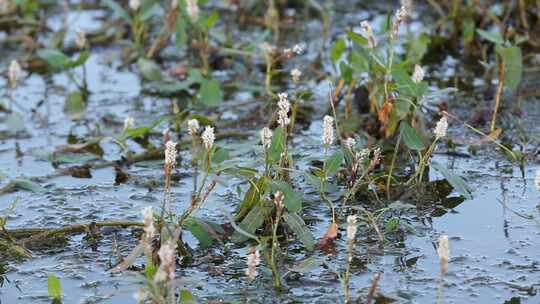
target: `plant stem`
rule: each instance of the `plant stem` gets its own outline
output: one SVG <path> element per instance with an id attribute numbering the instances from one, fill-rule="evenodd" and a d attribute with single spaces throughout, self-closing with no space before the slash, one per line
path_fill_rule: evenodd
<path id="1" fill-rule="evenodd" d="M 493 114 L 491 122 L 490 131 L 492 132 L 495 130 L 496 126 L 496 121 L 498 110 L 500 106 L 501 98 L 502 93 L 503 93 L 505 74 L 505 62 L 503 56 L 499 56 L 499 60 L 498 67 L 499 69 L 498 84 L 495 97 L 495 103 L 493 111 Z"/>

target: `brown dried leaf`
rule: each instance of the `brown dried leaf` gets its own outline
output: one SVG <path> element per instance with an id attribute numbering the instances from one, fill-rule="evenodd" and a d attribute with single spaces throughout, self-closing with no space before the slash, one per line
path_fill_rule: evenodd
<path id="1" fill-rule="evenodd" d="M 318 240 L 316 246 L 321 250 L 325 251 L 329 251 L 333 245 L 333 241 L 338 235 L 339 226 L 335 223 L 331 223 L 328 228 L 325 234 L 322 238 Z"/>

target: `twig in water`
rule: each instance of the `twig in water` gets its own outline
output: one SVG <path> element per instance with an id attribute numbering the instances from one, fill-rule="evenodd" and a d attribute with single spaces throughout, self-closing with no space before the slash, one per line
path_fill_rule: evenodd
<path id="1" fill-rule="evenodd" d="M 371 287 L 370 288 L 367 295 L 366 304 L 371 304 L 373 300 L 374 295 L 379 281 L 382 274 L 383 273 L 378 272 L 374 274 Z"/>

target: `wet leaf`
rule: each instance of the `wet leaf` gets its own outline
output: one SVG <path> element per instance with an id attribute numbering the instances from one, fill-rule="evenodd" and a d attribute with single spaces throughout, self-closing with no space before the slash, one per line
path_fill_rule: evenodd
<path id="1" fill-rule="evenodd" d="M 184 225 L 185 229 L 191 232 L 197 239 L 200 243 L 202 248 L 210 247 L 215 240 L 221 242 L 221 239 L 218 234 L 217 230 L 219 226 L 208 221 L 193 217 L 191 217 L 186 220 Z M 220 232 L 223 233 L 223 231 Z"/>
<path id="2" fill-rule="evenodd" d="M 119 5 L 116 1 L 112 0 L 102 0 L 104 4 L 110 8 L 116 16 L 120 17 L 126 21 L 126 22 L 131 23 L 131 18 L 130 14 Z"/>
<path id="3" fill-rule="evenodd" d="M 480 29 L 477 29 L 476 31 L 482 38 L 491 42 L 495 44 L 499 44 L 500 45 L 504 44 L 504 42 L 503 38 L 499 32 L 488 32 L 484 30 Z"/>
<path id="4" fill-rule="evenodd" d="M 62 52 L 60 50 L 54 49 L 41 49 L 37 50 L 37 52 L 38 57 L 39 57 L 45 61 L 46 61 L 49 66 L 54 70 L 59 70 L 63 68 L 70 62 L 70 58 Z"/>
<path id="5" fill-rule="evenodd" d="M 10 113 L 6 120 L 6 124 L 9 129 L 9 132 L 14 133 L 20 132 L 25 130 L 24 117 L 21 115 L 17 113 Z"/>
<path id="6" fill-rule="evenodd" d="M 425 149 L 425 146 L 423 142 L 421 134 L 415 129 L 412 128 L 407 122 L 403 121 L 402 121 L 400 125 L 400 131 L 404 142 L 409 149 L 416 150 L 421 150 Z"/>
<path id="7" fill-rule="evenodd" d="M 313 236 L 311 232 L 307 227 L 307 226 L 299 215 L 295 213 L 290 213 L 286 212 L 282 215 L 285 221 L 289 227 L 295 234 L 308 250 L 313 250 L 315 245 L 315 241 Z"/>
<path id="8" fill-rule="evenodd" d="M 48 278 L 48 296 L 56 300 L 60 300 L 62 295 L 61 283 L 59 279 L 53 274 L 50 274 Z"/>
<path id="9" fill-rule="evenodd" d="M 452 173 L 446 168 L 440 164 L 435 162 L 431 162 L 430 166 L 442 174 L 455 190 L 462 195 L 467 199 L 472 199 L 471 190 L 465 181 L 460 177 Z"/>
<path id="10" fill-rule="evenodd" d="M 79 91 L 75 91 L 70 93 L 67 97 L 65 101 L 64 108 L 64 112 L 72 119 L 77 120 L 81 118 L 85 111 L 86 105 L 83 94 Z"/>
<path id="11" fill-rule="evenodd" d="M 322 262 L 320 258 L 316 256 L 312 256 L 300 261 L 292 268 L 289 270 L 291 271 L 299 273 L 307 273 L 313 270 L 322 265 Z"/>
<path id="12" fill-rule="evenodd" d="M 220 86 L 219 82 L 213 79 L 206 79 L 201 83 L 200 96 L 200 100 L 206 105 L 210 107 L 214 107 L 221 103 L 223 96 Z"/>
<path id="13" fill-rule="evenodd" d="M 338 225 L 335 223 L 331 223 L 328 227 L 326 232 L 323 236 L 322 238 L 317 241 L 317 248 L 318 248 L 324 251 L 328 251 L 329 248 L 333 245 L 333 241 L 338 235 Z"/>
<path id="14" fill-rule="evenodd" d="M 196 303 L 195 299 L 192 293 L 186 289 L 181 289 L 180 292 L 179 299 L 181 303 Z"/>
<path id="15" fill-rule="evenodd" d="M 243 218 L 245 214 L 247 214 L 252 208 L 260 199 L 263 194 L 264 194 L 268 180 L 267 178 L 263 176 L 256 181 L 250 181 L 250 187 L 246 193 L 242 201 L 235 217 L 236 220 L 239 220 Z"/>
<path id="16" fill-rule="evenodd" d="M 243 230 L 249 234 L 253 235 L 258 228 L 263 224 L 265 219 L 268 214 L 269 210 L 265 203 L 260 203 L 253 206 L 249 212 L 238 226 Z M 247 236 L 238 231 L 235 231 L 231 239 L 236 242 L 242 242 L 247 240 L 248 238 Z"/>
<path id="17" fill-rule="evenodd" d="M 385 231 L 389 233 L 397 231 L 397 230 L 399 227 L 399 220 L 396 218 L 392 218 L 388 220 L 385 225 Z"/>
<path id="18" fill-rule="evenodd" d="M 161 68 L 158 64 L 151 60 L 142 58 L 139 58 L 137 62 L 137 63 L 140 73 L 144 80 L 149 81 L 160 81 L 164 78 L 163 77 L 161 73 L 162 69 Z"/>
<path id="19" fill-rule="evenodd" d="M 30 191 L 36 193 L 44 192 L 46 190 L 41 185 L 37 184 L 37 183 L 27 179 L 15 179 L 11 181 L 7 184 L 7 185 L 0 189 L 0 193 L 4 193 L 11 192 L 17 190 L 25 190 Z"/>

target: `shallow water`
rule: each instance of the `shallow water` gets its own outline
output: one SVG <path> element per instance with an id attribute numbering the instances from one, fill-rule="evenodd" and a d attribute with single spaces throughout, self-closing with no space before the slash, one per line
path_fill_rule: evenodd
<path id="1" fill-rule="evenodd" d="M 383 272 L 378 287 L 379 303 L 385 303 L 381 295 L 400 303 L 434 303 L 439 295 L 439 262 L 434 244 L 440 234 L 449 235 L 452 256 L 442 290 L 445 303 L 539 303 L 540 271 L 540 224 L 517 214 L 540 216 L 540 193 L 533 185 L 534 174 L 540 166 L 537 156 L 526 165 L 524 179 L 518 168 L 510 165 L 487 143 L 475 157 L 436 156 L 435 160 L 467 178 L 475 197 L 447 210 L 440 202 L 426 207 L 418 201 L 418 208 L 404 212 L 400 218 L 407 221 L 415 231 L 393 237 L 392 242 L 381 250 L 373 240 L 374 236 L 365 225 L 360 225 L 352 271 L 351 286 L 352 298 L 363 302 L 375 272 Z M 131 114 L 139 122 L 149 123 L 159 116 L 169 113 L 170 103 L 165 99 L 141 95 L 139 77 L 135 71 L 121 67 L 118 49 L 104 49 L 92 55 L 87 65 L 91 95 L 83 124 L 72 121 L 63 113 L 64 98 L 69 87 L 66 75 L 53 76 L 54 85 L 47 85 L 42 75 L 30 75 L 12 94 L 22 109 L 25 131 L 16 136 L 12 134 L 0 140 L 0 182 L 2 186 L 13 178 L 46 176 L 55 172 L 49 161 L 39 159 L 39 154 L 54 152 L 54 147 L 65 144 L 70 132 L 82 138 L 94 135 L 96 123 L 104 124 L 103 117 L 112 118 L 116 123 L 106 125 L 103 131 L 110 135 L 121 132 L 123 118 Z M 49 227 L 116 219 L 140 220 L 140 210 L 147 205 L 159 209 L 162 199 L 162 162 L 148 161 L 124 169 L 136 179 L 114 186 L 115 174 L 113 168 L 93 169 L 91 179 L 81 179 L 65 176 L 50 178 L 40 183 L 47 191 L 40 193 L 21 191 L 0 195 L 0 210 L 6 209 L 13 200 L 20 200 L 8 222 L 8 228 Z M 69 237 L 67 244 L 34 252 L 35 258 L 25 261 L 8 261 L 7 281 L 0 289 L 0 303 L 47 303 L 47 276 L 54 272 L 61 280 L 65 303 L 134 303 L 133 294 L 141 285 L 142 279 L 134 272 L 113 275 L 107 272 L 116 261 L 112 243 L 116 243 L 124 257 L 137 242 L 131 229 L 108 230 L 94 247 L 80 235 Z M 277 294 L 272 288 L 270 271 L 262 266 L 260 279 L 247 288 L 244 275 L 246 249 L 243 245 L 229 244 L 201 250 L 193 237 L 187 235 L 185 240 L 194 248 L 195 263 L 177 271 L 180 282 L 203 302 L 211 300 L 298 303 L 334 303 L 343 301 L 341 284 L 332 269 L 342 271 L 346 260 L 345 239 L 337 240 L 335 254 L 309 253 L 293 241 L 287 250 L 290 266 L 308 257 L 319 262 L 311 271 L 288 280 L 287 291 Z M 309 81 L 308 86 L 315 91 L 317 112 L 313 122 L 293 139 L 294 153 L 300 156 L 320 156 L 320 120 L 328 91 L 328 81 Z M 233 212 L 240 200 L 235 188 L 246 190 L 246 184 L 234 178 L 217 188 L 199 214 L 221 223 L 226 223 L 228 214 Z M 318 239 L 324 234 L 330 218 L 326 207 L 309 188 L 305 188 L 305 214 L 315 219 L 309 226 Z M 178 170 L 183 178 L 173 184 L 173 209 L 180 211 L 186 207 L 194 184 L 185 161 Z M 260 158 L 261 152 L 254 135 L 249 142 L 219 142 L 232 150 L 231 155 L 250 167 Z M 539 134 L 540 104 L 536 98 L 525 99 L 522 122 L 530 134 Z M 250 110 L 234 107 L 240 99 L 251 100 L 254 94 L 239 88 L 220 108 L 227 109 L 225 117 L 234 120 Z M 366 13 L 351 14 L 338 6 L 335 30 L 339 32 L 345 25 L 366 17 Z M 96 28 L 94 16 L 102 16 L 99 10 L 74 14 L 71 18 L 89 29 Z M 116 160 L 123 151 L 113 143 L 105 140 L 102 144 L 105 160 Z M 463 139 L 471 136 L 459 125 L 451 126 L 452 136 Z M 294 63 L 300 64 L 313 59 L 315 54 L 309 51 Z M 0 119 L 0 132 L 10 132 L 12 127 Z M 309 21 L 305 28 L 321 29 L 320 21 Z M 370 14 L 377 15 L 389 5 L 379 4 Z M 128 147 L 136 153 L 145 150 L 131 141 Z M 306 41 L 308 49 L 321 43 L 320 39 Z M 16 156 L 16 144 L 24 154 L 21 158 Z M 299 166 L 307 165 L 307 159 L 298 161 Z M 432 172 L 431 180 L 443 178 Z M 186 150 L 182 156 L 190 159 Z"/>

